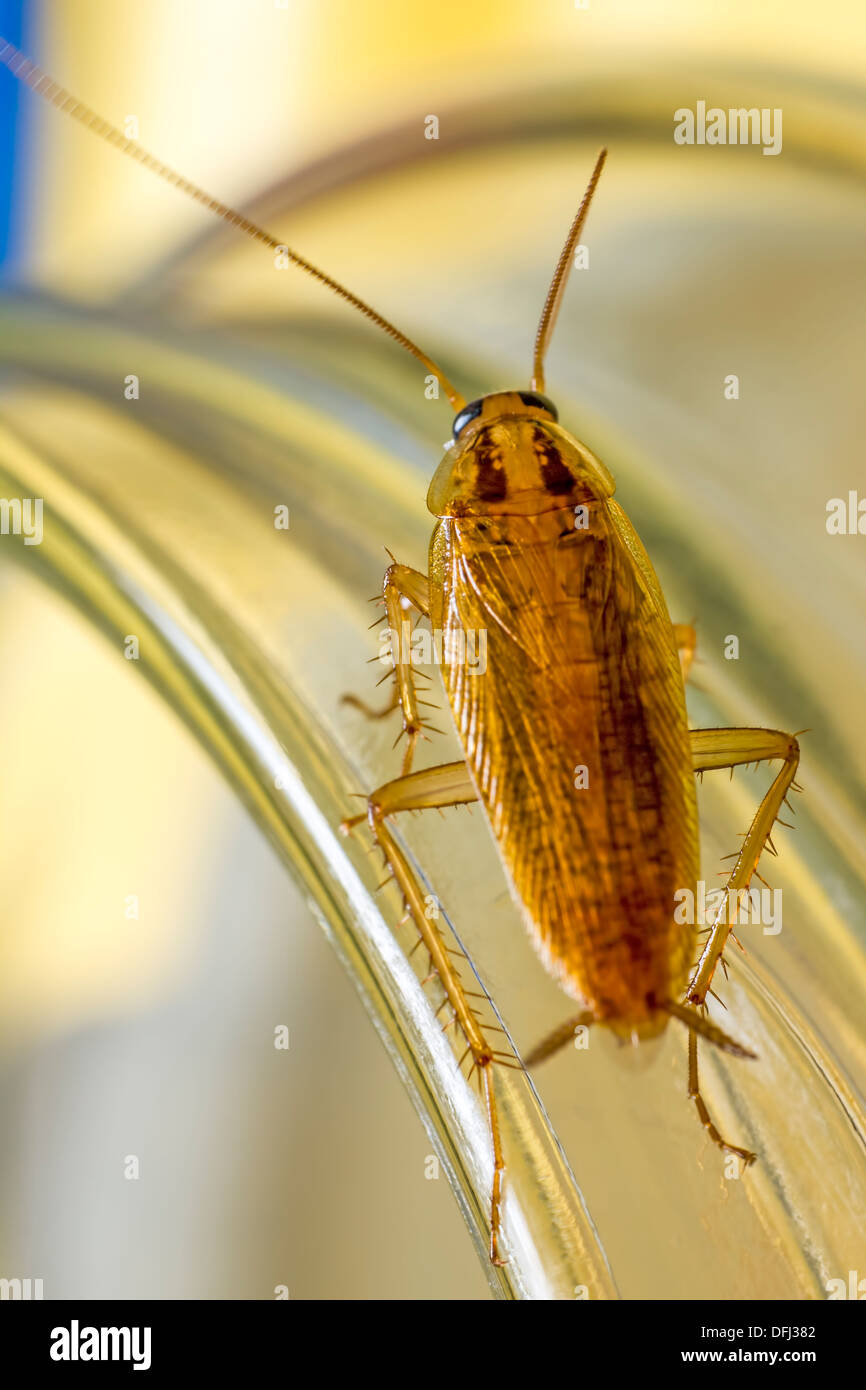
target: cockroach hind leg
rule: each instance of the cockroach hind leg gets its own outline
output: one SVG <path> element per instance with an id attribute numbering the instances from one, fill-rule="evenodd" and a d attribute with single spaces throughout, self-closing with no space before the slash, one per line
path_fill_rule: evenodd
<path id="1" fill-rule="evenodd" d="M 674 1001 L 667 1001 L 657 1005 L 661 1010 L 685 1024 L 689 1031 L 688 1096 L 694 1103 L 701 1123 L 711 1140 L 720 1150 L 737 1156 L 746 1168 L 758 1158 L 754 1152 L 729 1142 L 724 1138 L 712 1120 L 700 1091 L 697 1044 L 700 1036 L 731 1055 L 755 1060 L 756 1054 L 731 1037 L 697 1009 Z"/>
<path id="2" fill-rule="evenodd" d="M 689 1031 L 688 1097 L 695 1103 L 699 1119 L 711 1140 L 721 1151 L 737 1156 L 746 1168 L 757 1160 L 757 1154 L 743 1147 L 732 1144 L 724 1139 L 712 1120 L 700 1091 L 698 1064 L 698 1031 Z"/>
<path id="3" fill-rule="evenodd" d="M 660 1009 L 685 1024 L 692 1035 L 701 1036 L 732 1056 L 755 1060 L 757 1055 L 752 1051 L 726 1033 L 710 1019 L 693 1008 L 674 1001 L 667 1001 L 659 1005 Z"/>
<path id="4" fill-rule="evenodd" d="M 746 1168 L 758 1158 L 754 1152 L 726 1141 L 713 1122 L 700 1091 L 697 1046 L 699 1036 L 733 1056 L 756 1060 L 756 1054 L 731 1037 L 697 1009 L 674 1001 L 667 1001 L 657 1005 L 660 1009 L 685 1024 L 689 1031 L 688 1097 L 694 1102 L 700 1121 L 713 1143 L 723 1151 L 737 1156 Z"/>

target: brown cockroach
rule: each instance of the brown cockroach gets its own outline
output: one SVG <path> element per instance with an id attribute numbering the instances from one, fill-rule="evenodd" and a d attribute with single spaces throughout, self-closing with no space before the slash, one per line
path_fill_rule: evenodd
<path id="1" fill-rule="evenodd" d="M 258 226 L 184 179 L 83 105 L 0 38 L 0 61 L 35 91 L 233 225 L 282 254 L 355 307 L 418 359 L 439 380 L 455 412 L 453 439 L 428 488 L 427 504 L 435 519 L 427 575 L 395 562 L 384 573 L 383 598 L 390 632 L 403 632 L 406 605 L 426 616 L 443 639 L 442 678 L 464 759 L 412 772 L 413 755 L 423 730 L 412 655 L 401 642 L 394 657 L 395 699 L 407 740 L 401 775 L 369 794 L 366 812 L 342 823 L 346 831 L 366 819 L 421 936 L 480 1080 L 494 1154 L 490 1231 L 490 1258 L 501 1263 L 502 1150 L 492 1073 L 500 1058 L 466 992 L 436 921 L 427 914 L 425 894 L 388 822 L 398 813 L 481 801 L 523 920 L 543 963 L 580 1008 L 526 1058 L 532 1065 L 568 1043 L 578 1025 L 599 1025 L 634 1043 L 659 1035 L 673 1016 L 689 1029 L 688 1092 L 713 1143 L 749 1164 L 755 1155 L 724 1140 L 710 1118 L 699 1087 L 697 1041 L 702 1036 L 734 1056 L 754 1056 L 706 1017 L 705 1002 L 732 928 L 721 907 L 697 959 L 697 928 L 675 914 L 675 894 L 698 883 L 699 849 L 694 773 L 780 759 L 781 768 L 758 808 L 727 881 L 728 892 L 746 891 L 796 773 L 800 752 L 796 736 L 759 728 L 688 729 L 684 686 L 696 644 L 692 627 L 672 624 L 652 563 L 614 494 L 614 479 L 592 452 L 558 424 L 557 409 L 544 394 L 544 361 L 575 251 L 606 156 L 601 152 L 559 258 L 538 327 L 530 389 L 495 392 L 468 404 L 433 360 L 369 305 Z M 465 637 L 484 631 L 488 654 L 484 673 L 467 670 Z"/>

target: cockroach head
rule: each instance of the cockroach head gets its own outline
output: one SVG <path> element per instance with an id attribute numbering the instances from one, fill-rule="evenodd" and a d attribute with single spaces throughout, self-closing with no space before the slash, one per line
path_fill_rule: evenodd
<path id="1" fill-rule="evenodd" d="M 476 515 L 537 515 L 612 495 L 615 487 L 611 475 L 586 447 L 558 425 L 556 408 L 546 396 L 531 390 L 492 393 L 465 406 L 456 416 L 453 429 L 454 438 L 432 481 L 427 500 L 429 510 L 438 517 L 464 517 Z"/>
<path id="2" fill-rule="evenodd" d="M 528 411 L 540 411 L 543 416 L 549 416 L 554 422 L 558 421 L 558 412 L 552 401 L 541 393 L 523 390 L 512 393 L 495 393 L 468 403 L 455 417 L 452 430 L 454 440 L 459 441 L 461 435 L 468 425 L 482 415 L 487 402 L 495 402 L 503 396 L 517 396 Z"/>

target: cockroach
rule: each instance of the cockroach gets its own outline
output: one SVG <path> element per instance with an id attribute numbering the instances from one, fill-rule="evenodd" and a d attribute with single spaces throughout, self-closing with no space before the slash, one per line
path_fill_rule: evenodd
<path id="1" fill-rule="evenodd" d="M 440 383 L 455 413 L 452 440 L 430 484 L 426 503 L 435 520 L 426 575 L 395 561 L 385 571 L 382 596 L 391 633 L 403 631 L 406 607 L 412 607 L 443 635 L 442 678 L 463 759 L 413 772 L 414 753 L 424 730 L 412 653 L 400 642 L 394 655 L 395 696 L 388 709 L 400 709 L 406 742 L 401 773 L 369 794 L 365 813 L 344 820 L 345 833 L 366 820 L 425 945 L 480 1082 L 493 1149 L 489 1256 L 502 1264 L 501 1210 L 505 1167 L 492 1074 L 500 1062 L 435 920 L 427 914 L 425 894 L 390 826 L 400 812 L 481 802 L 510 886 L 540 960 L 580 1009 L 524 1059 L 532 1066 L 568 1043 L 578 1026 L 597 1025 L 634 1044 L 661 1034 L 672 1017 L 688 1028 L 688 1093 L 712 1142 L 749 1165 L 756 1155 L 722 1138 L 700 1094 L 697 1044 L 701 1037 L 738 1058 L 755 1055 L 708 1019 L 705 1003 L 732 929 L 722 905 L 700 950 L 695 924 L 678 919 L 675 895 L 698 884 L 699 850 L 695 773 L 775 760 L 783 764 L 759 806 L 726 881 L 728 893 L 747 890 L 789 790 L 797 789 L 798 737 L 762 728 L 688 728 L 684 687 L 697 642 L 693 627 L 673 624 L 648 554 L 614 495 L 614 479 L 592 451 L 559 424 L 556 407 L 545 394 L 544 363 L 575 252 L 607 154 L 601 150 L 558 261 L 540 318 L 529 389 L 498 391 L 468 403 L 434 361 L 370 305 L 243 215 L 211 197 L 84 106 L 2 38 L 0 61 L 37 93 L 231 224 L 284 256 L 357 309 L 416 358 Z M 461 658 L 467 634 L 486 632 L 486 669 L 469 671 Z"/>

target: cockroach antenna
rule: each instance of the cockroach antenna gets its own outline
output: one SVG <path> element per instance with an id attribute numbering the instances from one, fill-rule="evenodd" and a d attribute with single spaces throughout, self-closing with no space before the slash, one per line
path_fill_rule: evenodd
<path id="1" fill-rule="evenodd" d="M 438 379 L 456 413 L 467 403 L 439 366 L 406 335 L 362 299 L 265 230 L 231 207 L 214 198 L 151 154 L 77 99 L 30 60 L 13 45 L 0 36 L 0 60 L 14 76 L 59 109 L 230 224 L 254 239 L 285 255 L 288 260 L 324 285 L 374 323 L 420 362 Z"/>
<path id="2" fill-rule="evenodd" d="M 537 332 L 534 351 L 531 385 L 533 391 L 543 393 L 545 388 L 544 359 L 553 333 L 573 262 L 573 255 L 590 208 L 591 202 L 607 157 L 607 149 L 602 147 L 582 200 L 572 224 L 555 270 L 543 309 Z"/>

